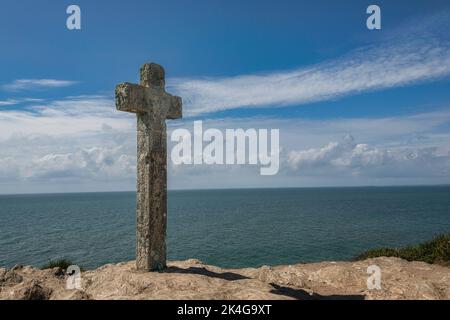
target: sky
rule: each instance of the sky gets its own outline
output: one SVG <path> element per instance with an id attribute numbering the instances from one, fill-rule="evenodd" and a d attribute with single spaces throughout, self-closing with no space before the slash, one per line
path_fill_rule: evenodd
<path id="1" fill-rule="evenodd" d="M 183 98 L 183 119 L 167 121 L 169 137 L 175 128 L 192 129 L 194 120 L 202 120 L 205 128 L 275 128 L 280 130 L 280 169 L 277 175 L 261 177 L 258 165 L 175 165 L 169 160 L 168 184 L 170 189 L 199 189 L 222 188 L 354 186 L 450 184 L 450 3 L 446 0 L 422 1 L 286 1 L 174 1 L 103 1 L 20 0 L 3 2 L 0 11 L 0 36 L 3 40 L 0 53 L 0 194 L 136 190 L 136 115 L 115 111 L 114 87 L 121 82 L 139 82 L 139 67 L 149 60 L 163 65 L 166 71 L 167 91 Z M 68 30 L 66 9 L 71 3 L 81 7 L 81 30 Z M 381 8 L 381 30 L 368 30 L 366 8 L 373 3 Z M 173 144 L 169 140 L 169 154 Z"/>

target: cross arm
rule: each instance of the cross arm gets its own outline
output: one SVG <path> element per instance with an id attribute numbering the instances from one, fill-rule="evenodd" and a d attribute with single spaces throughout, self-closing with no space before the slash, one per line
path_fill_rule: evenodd
<path id="1" fill-rule="evenodd" d="M 161 114 L 162 118 L 169 119 L 177 119 L 182 117 L 182 101 L 180 97 L 171 95 L 161 90 L 149 87 L 145 87 L 140 85 L 128 83 L 122 83 L 117 86 L 115 92 L 116 108 L 120 111 L 135 113 L 157 112 Z"/>
<path id="2" fill-rule="evenodd" d="M 177 119 L 182 118 L 182 101 L 181 97 L 169 95 L 170 97 L 170 102 L 166 119 Z"/>
<path id="3" fill-rule="evenodd" d="M 115 95 L 116 106 L 117 110 L 126 112 L 139 113 L 143 113 L 148 111 L 146 98 L 145 88 L 141 86 L 136 84 L 127 83 L 123 83 L 116 86 Z"/>

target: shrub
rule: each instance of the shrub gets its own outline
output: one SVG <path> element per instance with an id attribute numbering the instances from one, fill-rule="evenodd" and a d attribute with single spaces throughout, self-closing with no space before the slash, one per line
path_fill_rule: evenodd
<path id="1" fill-rule="evenodd" d="M 384 256 L 387 257 L 396 257 L 411 261 L 423 261 L 432 264 L 434 263 L 446 265 L 450 265 L 450 234 L 443 234 L 435 237 L 431 240 L 420 244 L 401 248 L 379 248 L 366 251 L 354 258 L 353 260 L 362 260 Z"/>
<path id="2" fill-rule="evenodd" d="M 58 259 L 56 260 L 51 260 L 46 264 L 41 267 L 41 269 L 52 269 L 57 267 L 65 270 L 70 266 L 74 264 L 69 260 L 63 259 Z"/>

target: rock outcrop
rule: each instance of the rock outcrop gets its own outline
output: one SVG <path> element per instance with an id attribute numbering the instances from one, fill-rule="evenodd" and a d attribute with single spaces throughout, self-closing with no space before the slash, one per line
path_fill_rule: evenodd
<path id="1" fill-rule="evenodd" d="M 450 268 L 421 262 L 409 262 L 396 258 L 381 257 L 357 262 L 327 262 L 270 267 L 235 269 L 224 269 L 204 264 L 194 259 L 178 262 L 171 262 L 164 272 L 141 272 L 136 270 L 134 262 L 105 265 L 95 270 L 81 272 L 81 290 L 66 290 L 67 277 L 59 268 L 45 270 L 41 270 L 30 267 L 17 266 L 10 270 L 0 269 L 0 299 L 240 299 L 450 299 Z M 377 265 L 381 271 L 381 289 L 367 289 L 367 268 L 371 265 Z"/>

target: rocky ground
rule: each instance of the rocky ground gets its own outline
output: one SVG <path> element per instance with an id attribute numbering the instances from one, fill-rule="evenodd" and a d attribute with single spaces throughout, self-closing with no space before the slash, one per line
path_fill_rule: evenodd
<path id="1" fill-rule="evenodd" d="M 357 262 L 326 262 L 285 266 L 237 269 L 223 269 L 203 264 L 197 260 L 190 260 L 170 263 L 167 271 L 145 273 L 136 271 L 133 262 L 106 265 L 94 270 L 82 272 L 81 277 L 82 290 L 66 290 L 67 276 L 58 268 L 43 270 L 27 267 L 17 266 L 10 270 L 0 269 L 0 299 L 450 299 L 450 268 L 418 262 L 409 262 L 396 258 L 381 257 Z M 375 264 L 381 268 L 381 289 L 367 289 L 367 267 Z"/>

